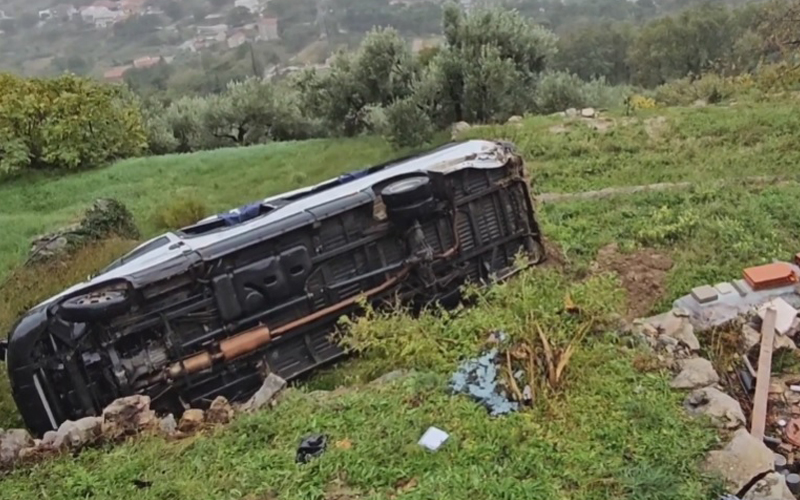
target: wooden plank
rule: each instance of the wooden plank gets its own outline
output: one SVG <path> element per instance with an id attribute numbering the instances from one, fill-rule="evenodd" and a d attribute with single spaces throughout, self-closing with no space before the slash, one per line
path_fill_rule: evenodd
<path id="1" fill-rule="evenodd" d="M 765 432 L 769 388 L 771 377 L 771 366 L 776 320 L 777 322 L 777 310 L 769 307 L 766 311 L 762 325 L 760 351 L 758 365 L 755 394 L 753 406 L 753 411 L 751 415 L 751 435 L 759 440 L 763 440 Z"/>

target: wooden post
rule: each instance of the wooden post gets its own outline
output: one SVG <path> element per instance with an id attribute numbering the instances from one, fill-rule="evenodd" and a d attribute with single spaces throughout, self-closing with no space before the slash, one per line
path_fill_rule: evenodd
<path id="1" fill-rule="evenodd" d="M 764 438 L 766 423 L 767 408 L 769 388 L 771 377 L 771 369 L 772 355 L 777 314 L 777 310 L 773 308 L 768 308 L 765 313 L 761 331 L 761 340 L 757 374 L 755 395 L 751 417 L 751 435 L 760 441 Z"/>

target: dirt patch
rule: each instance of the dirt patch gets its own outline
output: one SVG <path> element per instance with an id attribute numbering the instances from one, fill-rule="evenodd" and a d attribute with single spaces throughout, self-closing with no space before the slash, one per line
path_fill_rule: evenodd
<path id="1" fill-rule="evenodd" d="M 551 240 L 543 238 L 543 244 L 545 251 L 546 259 L 543 264 L 543 267 L 550 268 L 563 269 L 567 266 L 568 262 L 559 244 Z"/>
<path id="2" fill-rule="evenodd" d="M 621 282 L 627 293 L 627 315 L 629 319 L 639 318 L 647 315 L 664 294 L 665 290 L 664 282 L 668 271 L 672 268 L 673 263 L 670 257 L 653 249 L 646 248 L 629 254 L 621 253 L 616 244 L 611 244 L 600 249 L 593 267 L 594 272 L 613 272 L 619 275 Z"/>

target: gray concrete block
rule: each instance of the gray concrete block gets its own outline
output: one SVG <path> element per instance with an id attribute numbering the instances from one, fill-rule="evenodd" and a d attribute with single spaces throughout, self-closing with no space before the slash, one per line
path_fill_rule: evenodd
<path id="1" fill-rule="evenodd" d="M 745 280 L 741 279 L 733 282 L 733 286 L 741 296 L 745 296 L 752 290 Z"/>
<path id="2" fill-rule="evenodd" d="M 715 285 L 714 287 L 719 295 L 725 295 L 730 294 L 736 292 L 736 290 L 732 284 L 726 282 L 724 283 L 720 283 Z"/>
<path id="3" fill-rule="evenodd" d="M 705 304 L 714 301 L 718 299 L 718 294 L 716 290 L 712 287 L 708 285 L 702 285 L 704 286 L 697 287 L 692 290 L 691 294 L 694 299 L 701 304 Z"/>

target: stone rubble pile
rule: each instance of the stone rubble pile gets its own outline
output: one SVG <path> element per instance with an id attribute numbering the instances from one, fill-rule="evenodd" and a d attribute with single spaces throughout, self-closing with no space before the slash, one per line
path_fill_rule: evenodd
<path id="1" fill-rule="evenodd" d="M 779 310 L 780 328 L 776 327 L 773 355 L 782 350 L 796 350 L 796 345 L 791 337 L 797 334 L 800 341 L 800 324 L 795 307 L 800 307 L 800 294 L 796 279 L 771 285 L 743 280 L 711 286 L 698 287 L 689 294 L 675 301 L 672 310 L 663 314 L 634 321 L 633 332 L 657 355 L 662 366 L 672 367 L 675 374 L 671 384 L 672 389 L 688 391 L 683 405 L 689 415 L 708 419 L 729 439 L 722 449 L 710 451 L 703 465 L 705 471 L 723 478 L 729 491 L 738 494 L 741 500 L 796 499 L 788 484 L 791 475 L 786 467 L 776 467 L 776 459 L 785 464 L 788 456 L 794 458 L 795 445 L 772 437 L 772 448 L 766 444 L 770 440 L 753 436 L 747 428 L 748 419 L 731 387 L 725 387 L 712 362 L 701 355 L 703 349 L 698 338 L 719 327 L 738 333 L 739 349 L 743 348 L 742 363 L 749 368 L 751 388 L 742 380 L 745 392 L 753 392 L 755 373 L 747 356 L 757 359 L 761 341 L 760 324 L 767 306 Z M 800 415 L 800 373 L 781 377 L 771 376 L 769 410 L 771 414 L 767 421 L 775 434 L 776 411 L 788 411 L 787 420 L 794 414 Z M 800 277 L 800 268 L 791 264 L 794 275 Z M 779 425 L 787 426 L 786 421 L 781 417 Z M 746 279 L 750 270 L 759 268 L 745 270 Z"/>
<path id="2" fill-rule="evenodd" d="M 8 468 L 21 461 L 30 461 L 64 452 L 74 451 L 103 442 L 112 442 L 131 436 L 148 433 L 160 435 L 166 438 L 179 439 L 200 431 L 211 426 L 230 423 L 237 412 L 251 412 L 267 408 L 274 403 L 276 398 L 286 386 L 286 380 L 269 373 L 260 389 L 245 403 L 237 407 L 232 405 L 222 396 L 216 398 L 206 410 L 193 408 L 185 410 L 178 421 L 172 413 L 159 418 L 150 407 L 151 400 L 148 396 L 137 395 L 120 398 L 114 401 L 104 409 L 101 416 L 88 416 L 75 421 L 64 421 L 57 430 L 46 432 L 41 439 L 34 439 L 25 429 L 0 430 L 0 467 Z"/>

